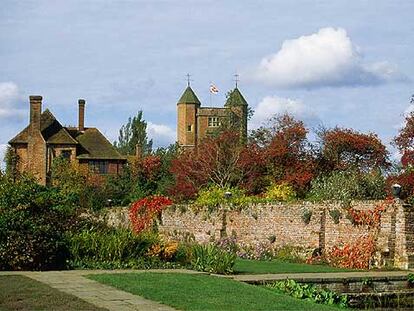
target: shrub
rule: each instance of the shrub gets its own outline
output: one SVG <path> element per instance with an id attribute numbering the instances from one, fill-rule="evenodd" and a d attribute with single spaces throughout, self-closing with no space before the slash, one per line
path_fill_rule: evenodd
<path id="1" fill-rule="evenodd" d="M 313 212 L 311 210 L 305 209 L 302 212 L 302 220 L 306 225 L 310 223 Z"/>
<path id="2" fill-rule="evenodd" d="M 147 229 L 153 224 L 153 220 L 155 216 L 159 214 L 165 207 L 172 204 L 171 200 L 165 197 L 161 196 L 154 196 L 139 200 L 132 204 L 130 208 L 129 215 L 131 222 L 132 228 L 135 233 L 139 233 Z"/>
<path id="3" fill-rule="evenodd" d="M 236 253 L 227 252 L 221 249 L 217 246 L 213 244 L 201 245 L 195 244 L 192 249 L 191 261 L 191 265 L 195 270 L 219 274 L 228 274 L 233 273 L 233 267 L 235 263 L 236 257 Z"/>
<path id="4" fill-rule="evenodd" d="M 279 184 L 274 184 L 269 187 L 264 195 L 266 199 L 278 201 L 288 201 L 294 199 L 296 195 L 294 190 L 291 186 L 286 183 L 283 183 Z"/>
<path id="5" fill-rule="evenodd" d="M 214 210 L 219 208 L 223 206 L 231 207 L 239 207 L 248 205 L 248 204 L 261 202 L 265 200 L 252 196 L 247 196 L 243 190 L 236 188 L 221 188 L 217 186 L 212 186 L 202 189 L 198 194 L 198 196 L 194 203 L 195 206 L 208 208 L 210 210 Z M 225 194 L 226 192 L 231 192 L 231 197 L 226 199 Z"/>
<path id="6" fill-rule="evenodd" d="M 72 222 L 74 215 L 72 206 L 68 205 L 67 198 L 63 197 L 57 189 L 42 187 L 30 178 L 23 177 L 14 183 L 6 178 L 1 178 L 0 193 L 0 270 L 42 270 L 64 268 L 65 263 L 68 253 L 63 233 Z"/>
<path id="7" fill-rule="evenodd" d="M 346 295 L 339 295 L 332 291 L 325 289 L 320 289 L 313 285 L 309 284 L 302 284 L 297 282 L 293 280 L 289 280 L 279 281 L 265 286 L 268 288 L 274 289 L 281 292 L 289 294 L 289 295 L 299 299 L 304 299 L 312 301 L 316 303 L 322 304 L 333 305 L 337 305 L 341 307 L 346 308 L 348 304 L 348 299 Z"/>
<path id="8" fill-rule="evenodd" d="M 338 209 L 334 209 L 329 211 L 329 215 L 330 215 L 332 219 L 335 224 L 339 224 L 340 219 L 341 217 L 341 213 Z"/>
<path id="9" fill-rule="evenodd" d="M 323 262 L 335 267 L 355 269 L 368 269 L 370 264 L 371 259 L 375 251 L 375 244 L 373 238 L 370 236 L 362 236 L 352 243 L 346 243 L 340 246 L 335 246 L 328 250 L 321 256 L 312 257 L 307 260 L 308 263 L 318 263 Z"/>
<path id="10" fill-rule="evenodd" d="M 340 201 L 349 204 L 352 200 L 365 199 L 382 199 L 386 197 L 385 188 L 385 181 L 383 177 L 380 173 L 361 173 L 351 170 L 349 171 L 336 171 L 328 175 L 322 175 L 312 181 L 312 186 L 308 197 L 312 200 L 320 201 L 325 200 L 331 200 Z"/>

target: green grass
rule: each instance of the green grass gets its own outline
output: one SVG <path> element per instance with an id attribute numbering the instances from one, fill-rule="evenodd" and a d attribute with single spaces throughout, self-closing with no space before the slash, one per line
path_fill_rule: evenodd
<path id="1" fill-rule="evenodd" d="M 245 260 L 247 259 L 236 259 L 234 270 L 236 274 L 248 274 L 287 273 L 308 273 L 312 272 L 316 273 L 331 272 L 344 272 L 355 271 L 355 270 L 340 268 L 331 267 L 326 265 L 316 265 L 297 263 L 293 263 L 279 260 L 275 259 L 271 261 Z"/>
<path id="2" fill-rule="evenodd" d="M 93 275 L 87 276 L 89 278 L 131 293 L 155 301 L 171 306 L 180 310 L 235 310 L 239 311 L 248 310 L 305 310 L 310 311 L 315 310 L 338 310 L 336 307 L 316 304 L 302 300 L 300 300 L 259 287 L 224 278 L 201 274 L 159 273 L 144 272 L 140 273 L 110 274 Z"/>
<path id="3" fill-rule="evenodd" d="M 8 276 L 0 276 L 0 310 L 48 310 L 52 311 L 57 310 L 63 311 L 80 310 L 100 311 L 105 309 L 99 308 L 73 296 L 54 289 L 47 285 L 24 276 L 14 275 Z"/>

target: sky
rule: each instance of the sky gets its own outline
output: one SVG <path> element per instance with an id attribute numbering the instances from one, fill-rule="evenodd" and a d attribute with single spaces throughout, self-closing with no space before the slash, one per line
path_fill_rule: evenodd
<path id="1" fill-rule="evenodd" d="M 255 112 L 249 124 L 250 129 L 258 127 L 274 114 L 288 112 L 303 120 L 310 129 L 322 124 L 326 127 L 340 126 L 377 134 L 388 145 L 402 124 L 406 113 L 414 109 L 410 102 L 414 89 L 414 1 L 384 1 L 380 0 L 342 1 L 301 0 L 289 1 L 168 1 L 104 1 L 80 0 L 16 1 L 2 0 L 0 8 L 0 157 L 8 143 L 28 122 L 28 95 L 43 95 L 43 109 L 49 108 L 63 125 L 77 125 L 77 99 L 86 99 L 86 126 L 97 127 L 112 141 L 117 139 L 119 129 L 130 117 L 142 110 L 155 146 L 166 146 L 176 140 L 176 103 L 187 85 L 186 74 L 191 74 L 191 85 L 204 106 L 222 106 L 225 100 L 225 93 L 235 87 L 235 73 L 239 75 L 239 88 Z M 219 89 L 219 93 L 210 97 L 209 90 L 210 82 Z"/>

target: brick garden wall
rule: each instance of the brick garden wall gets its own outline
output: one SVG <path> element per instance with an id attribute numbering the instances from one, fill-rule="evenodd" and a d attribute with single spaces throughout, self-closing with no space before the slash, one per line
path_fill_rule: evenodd
<path id="1" fill-rule="evenodd" d="M 223 234 L 229 236 L 236 236 L 239 242 L 246 244 L 254 245 L 273 242 L 274 248 L 288 245 L 311 249 L 320 248 L 329 248 L 342 243 L 354 243 L 359 237 L 372 233 L 375 229 L 371 229 L 366 226 L 355 226 L 347 216 L 347 212 L 339 204 L 331 203 L 318 203 L 302 202 L 303 203 L 257 205 L 249 207 L 240 211 L 229 211 L 222 213 L 193 212 L 188 208 L 180 207 L 170 208 L 163 212 L 161 224 L 159 228 L 160 232 L 172 238 L 178 238 L 191 235 L 199 242 L 207 242 L 219 239 Z M 408 268 L 409 262 L 413 263 L 414 245 L 414 210 L 397 202 L 388 206 L 386 210 L 382 215 L 377 242 L 377 248 L 382 259 L 391 260 L 397 267 Z M 372 210 L 381 202 L 368 201 L 364 202 L 355 202 L 352 207 L 358 210 Z M 341 213 L 340 223 L 335 223 L 334 219 L 329 213 L 335 209 Z M 303 217 L 305 213 L 312 213 L 309 224 L 304 223 Z"/>
<path id="2" fill-rule="evenodd" d="M 173 206 L 162 212 L 159 228 L 160 233 L 170 238 L 177 239 L 183 239 L 190 236 L 199 242 L 207 242 L 218 239 L 223 235 L 236 236 L 239 243 L 254 245 L 261 243 L 272 243 L 275 248 L 288 245 L 310 249 L 327 248 L 344 243 L 354 243 L 359 237 L 372 233 L 375 229 L 371 229 L 366 226 L 355 226 L 347 216 L 347 212 L 339 204 L 331 203 L 322 203 L 299 202 L 295 203 L 266 204 L 250 206 L 240 211 L 233 211 L 208 213 L 204 211 L 196 213 L 186 206 Z M 399 202 L 393 202 L 382 214 L 376 246 L 378 252 L 379 260 L 386 260 L 397 267 L 404 268 L 414 267 L 414 208 L 404 205 Z M 116 226 L 128 226 L 127 209 L 114 209 L 106 215 L 106 219 L 109 224 Z M 381 202 L 369 201 L 352 203 L 353 208 L 359 210 L 372 210 Z M 337 224 L 329 213 L 335 209 L 342 214 Z M 309 223 L 305 223 L 303 219 L 305 212 L 312 213 Z"/>

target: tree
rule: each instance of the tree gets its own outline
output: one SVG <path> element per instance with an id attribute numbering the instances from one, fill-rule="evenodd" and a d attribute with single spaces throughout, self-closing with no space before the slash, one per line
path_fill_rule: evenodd
<path id="1" fill-rule="evenodd" d="M 193 198 L 200 188 L 209 184 L 215 185 L 222 189 L 238 185 L 243 177 L 242 169 L 239 164 L 242 153 L 245 147 L 239 141 L 239 133 L 232 131 L 224 131 L 216 137 L 208 137 L 204 139 L 198 147 L 194 150 L 183 151 L 177 158 L 172 161 L 171 172 L 174 176 L 175 182 L 174 186 L 170 188 L 170 194 L 179 199 L 186 199 Z"/>
<path id="2" fill-rule="evenodd" d="M 118 150 L 121 154 L 128 155 L 134 155 L 136 152 L 136 146 L 139 146 L 143 155 L 151 153 L 153 141 L 148 139 L 147 132 L 147 122 L 143 118 L 143 113 L 141 109 L 134 118 L 129 117 L 127 124 L 122 126 L 119 132 L 118 142 L 114 142 L 114 145 Z"/>
<path id="3" fill-rule="evenodd" d="M 388 151 L 376 134 L 371 133 L 367 134 L 361 133 L 355 130 L 344 128 L 336 127 L 332 129 L 321 131 L 319 135 L 321 142 L 320 159 L 320 163 L 324 163 L 322 170 L 328 172 L 332 170 L 342 170 L 355 169 L 361 172 L 369 172 L 378 169 L 387 169 L 390 164 L 388 158 Z"/>
<path id="4" fill-rule="evenodd" d="M 250 140 L 262 149 L 267 163 L 267 174 L 270 176 L 273 183 L 287 183 L 294 187 L 295 191 L 301 196 L 309 187 L 314 174 L 315 163 L 307 137 L 308 131 L 302 122 L 287 114 L 273 116 L 269 121 L 268 126 L 264 126 L 255 131 L 253 131 Z"/>

